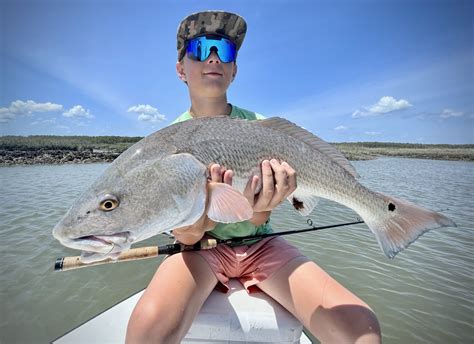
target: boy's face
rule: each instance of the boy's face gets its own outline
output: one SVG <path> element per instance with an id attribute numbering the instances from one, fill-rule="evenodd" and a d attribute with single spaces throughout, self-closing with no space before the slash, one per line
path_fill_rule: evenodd
<path id="1" fill-rule="evenodd" d="M 235 62 L 226 63 L 222 63 L 217 54 L 213 51 L 207 60 L 202 62 L 191 60 L 186 54 L 183 59 L 176 64 L 177 73 L 179 78 L 187 83 L 191 94 L 194 96 L 207 97 L 218 97 L 226 94 L 226 92 L 230 84 L 233 80 L 237 71 L 237 66 Z"/>

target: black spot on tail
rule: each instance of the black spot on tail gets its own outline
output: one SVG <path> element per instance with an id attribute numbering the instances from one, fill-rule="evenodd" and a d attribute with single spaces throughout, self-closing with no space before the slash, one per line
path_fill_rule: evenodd
<path id="1" fill-rule="evenodd" d="M 389 203 L 388 208 L 389 211 L 393 211 L 397 208 L 396 207 L 393 203 Z"/>
<path id="2" fill-rule="evenodd" d="M 304 208 L 304 203 L 296 198 L 294 196 L 292 199 L 292 203 L 294 207 L 296 210 L 300 210 Z"/>

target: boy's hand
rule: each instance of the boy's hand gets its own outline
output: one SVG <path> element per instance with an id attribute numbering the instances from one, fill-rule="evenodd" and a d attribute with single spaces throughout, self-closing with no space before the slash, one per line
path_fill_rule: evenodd
<path id="1" fill-rule="evenodd" d="M 289 164 L 284 161 L 280 163 L 277 159 L 271 159 L 270 161 L 264 160 L 261 165 L 262 173 L 262 188 L 258 194 L 255 193 L 259 182 L 259 177 L 255 176 L 250 179 L 244 192 L 244 194 L 252 206 L 255 212 L 271 211 L 275 208 L 292 193 L 296 190 L 297 185 L 296 172 Z"/>
<path id="2" fill-rule="evenodd" d="M 270 211 L 277 207 L 282 201 L 295 191 L 297 186 L 296 175 L 296 171 L 286 162 L 280 162 L 275 159 L 263 161 L 261 166 L 262 170 L 262 188 L 258 194 L 255 193 L 259 182 L 259 176 L 253 176 L 249 181 L 244 191 L 244 195 L 248 200 L 250 204 L 253 208 L 254 212 L 263 212 Z M 232 185 L 233 170 L 224 170 L 219 164 L 211 164 L 210 169 L 211 181 L 216 182 L 223 182 Z"/>

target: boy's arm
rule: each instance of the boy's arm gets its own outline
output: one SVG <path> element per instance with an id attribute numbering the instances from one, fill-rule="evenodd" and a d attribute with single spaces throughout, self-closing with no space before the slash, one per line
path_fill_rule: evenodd
<path id="1" fill-rule="evenodd" d="M 176 239 L 183 244 L 188 245 L 193 245 L 203 238 L 205 232 L 211 230 L 215 227 L 216 223 L 208 218 L 205 213 L 197 222 L 190 226 L 183 227 L 175 229 L 172 232 Z"/>

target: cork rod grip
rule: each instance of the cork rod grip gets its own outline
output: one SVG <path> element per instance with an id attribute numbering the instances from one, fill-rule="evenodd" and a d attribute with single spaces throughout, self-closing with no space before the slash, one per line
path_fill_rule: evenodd
<path id="1" fill-rule="evenodd" d="M 64 271 L 93 266 L 106 264 L 127 261 L 139 260 L 144 259 L 155 257 L 159 255 L 159 247 L 155 246 L 145 247 L 130 249 L 121 253 L 118 258 L 114 259 L 108 258 L 103 260 L 90 263 L 82 263 L 79 256 L 57 258 L 56 263 L 55 261 L 54 271 Z"/>
<path id="2" fill-rule="evenodd" d="M 214 239 L 204 239 L 193 245 L 185 245 L 178 243 L 170 244 L 162 246 L 155 246 L 135 248 L 124 251 L 115 259 L 109 258 L 99 261 L 88 263 L 83 263 L 79 256 L 65 257 L 57 258 L 54 267 L 54 271 L 64 271 L 87 267 L 112 263 L 145 259 L 155 257 L 159 255 L 167 255 L 185 251 L 191 251 L 212 249 L 218 245 L 218 240 Z"/>

